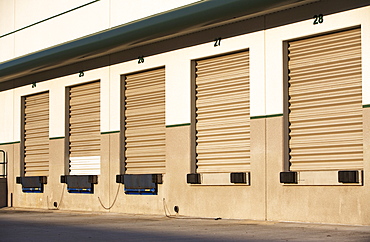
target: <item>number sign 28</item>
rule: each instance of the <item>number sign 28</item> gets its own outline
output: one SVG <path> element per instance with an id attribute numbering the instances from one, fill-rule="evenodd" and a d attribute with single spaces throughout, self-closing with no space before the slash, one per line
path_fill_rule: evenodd
<path id="1" fill-rule="evenodd" d="M 323 23 L 324 19 L 323 18 L 323 14 L 318 14 L 320 15 L 314 15 L 313 19 L 314 17 L 314 22 L 313 23 L 314 25 Z"/>

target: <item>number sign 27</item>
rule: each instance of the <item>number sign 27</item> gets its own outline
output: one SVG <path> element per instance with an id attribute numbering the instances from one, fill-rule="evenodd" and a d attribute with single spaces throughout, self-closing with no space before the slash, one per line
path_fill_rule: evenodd
<path id="1" fill-rule="evenodd" d="M 315 25 L 323 23 L 324 19 L 323 18 L 323 14 L 318 14 L 320 15 L 314 15 L 314 20 L 313 24 Z"/>

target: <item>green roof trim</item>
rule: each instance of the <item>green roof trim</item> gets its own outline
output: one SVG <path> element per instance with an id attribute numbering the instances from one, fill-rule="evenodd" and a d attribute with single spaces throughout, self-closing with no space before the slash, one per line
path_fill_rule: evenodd
<path id="1" fill-rule="evenodd" d="M 49 140 L 53 140 L 62 139 L 66 138 L 63 136 L 61 137 L 50 137 Z"/>
<path id="2" fill-rule="evenodd" d="M 168 125 L 166 125 L 166 128 L 177 127 L 184 126 L 188 126 L 192 124 L 190 123 L 184 123 L 182 124 Z"/>
<path id="3" fill-rule="evenodd" d="M 361 107 L 365 108 L 369 108 L 370 106 L 370 104 L 366 104 L 368 105 L 364 105 Z"/>
<path id="4" fill-rule="evenodd" d="M 0 145 L 4 145 L 17 144 L 21 142 L 19 141 L 16 141 L 12 142 L 0 143 Z"/>
<path id="5" fill-rule="evenodd" d="M 280 117 L 284 115 L 282 114 L 273 114 L 271 115 L 256 116 L 251 116 L 250 119 L 260 119 L 265 118 Z"/>
<path id="6" fill-rule="evenodd" d="M 108 131 L 104 132 L 101 132 L 101 134 L 107 134 L 120 133 L 120 131 Z"/>
<path id="7" fill-rule="evenodd" d="M 296 0 L 203 0 L 175 9 L 135 21 L 102 31 L 74 40 L 29 54 L 4 62 L 0 63 L 0 78 L 1 82 L 15 79 L 19 77 L 37 73 L 54 68 L 94 58 L 138 46 L 200 30 L 208 28 L 226 21 L 246 16 L 295 3 L 298 1 Z"/>

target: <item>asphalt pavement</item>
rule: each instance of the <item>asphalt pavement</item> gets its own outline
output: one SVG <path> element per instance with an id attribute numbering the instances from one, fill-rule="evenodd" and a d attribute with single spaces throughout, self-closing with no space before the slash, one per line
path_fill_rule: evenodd
<path id="1" fill-rule="evenodd" d="M 55 242 L 64 241 L 140 241 L 267 241 L 370 241 L 370 226 L 352 226 L 319 224 L 242 220 L 236 220 L 216 218 L 198 218 L 137 215 L 110 213 L 95 213 L 70 211 L 27 209 L 2 208 L 0 212 L 0 240 L 9 242 L 16 241 L 51 241 Z"/>

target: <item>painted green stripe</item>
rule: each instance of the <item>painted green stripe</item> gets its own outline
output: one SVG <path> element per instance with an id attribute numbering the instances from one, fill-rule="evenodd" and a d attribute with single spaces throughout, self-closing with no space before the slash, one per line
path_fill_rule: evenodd
<path id="1" fill-rule="evenodd" d="M 276 117 L 280 117 L 284 115 L 282 114 L 274 114 L 270 115 L 256 116 L 250 117 L 250 119 L 256 119 L 267 118 Z"/>
<path id="2" fill-rule="evenodd" d="M 49 140 L 55 140 L 59 139 L 63 139 L 66 137 L 50 137 Z"/>
<path id="3" fill-rule="evenodd" d="M 365 108 L 369 108 L 370 106 L 370 104 L 366 104 L 368 105 L 364 105 L 361 107 Z"/>
<path id="4" fill-rule="evenodd" d="M 0 145 L 4 145 L 15 144 L 20 143 L 20 141 L 16 141 L 14 142 L 0 143 Z"/>
<path id="5" fill-rule="evenodd" d="M 116 133 L 120 133 L 120 131 L 108 131 L 106 132 L 101 132 L 101 134 L 109 134 Z"/>
<path id="6" fill-rule="evenodd" d="M 172 127 L 187 126 L 191 125 L 191 123 L 185 123 L 181 124 L 169 125 L 166 125 L 166 128 Z"/>

